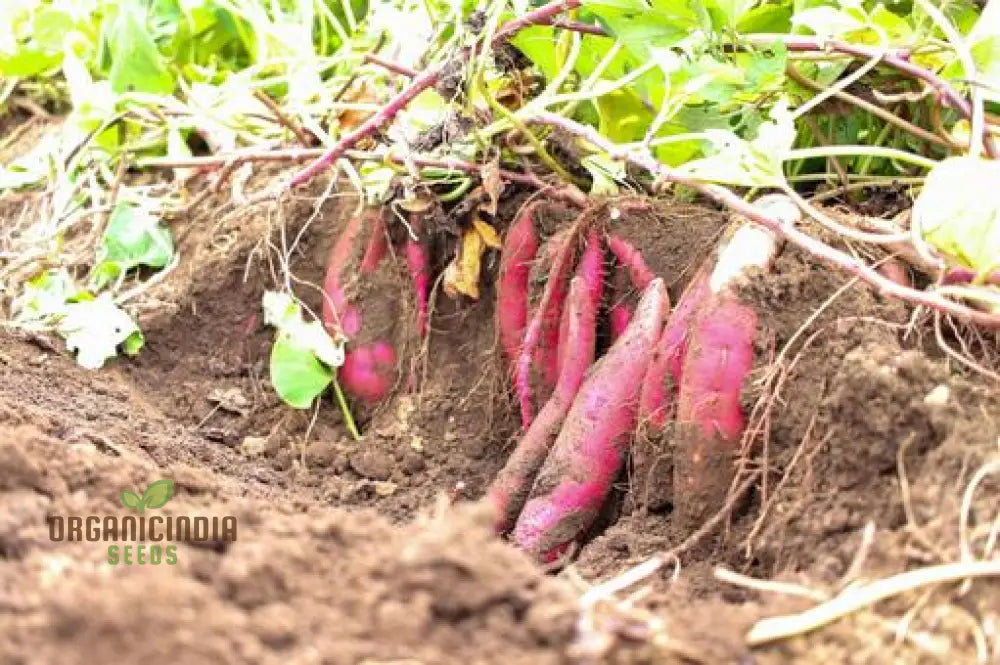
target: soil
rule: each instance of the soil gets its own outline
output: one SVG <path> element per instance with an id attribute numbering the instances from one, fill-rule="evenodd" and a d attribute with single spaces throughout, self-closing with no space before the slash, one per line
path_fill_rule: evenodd
<path id="1" fill-rule="evenodd" d="M 744 635 L 762 617 L 805 610 L 821 595 L 912 568 L 959 560 L 961 534 L 976 556 L 990 556 L 1000 487 L 988 478 L 971 497 L 967 530 L 959 531 L 963 493 L 979 467 L 997 456 L 1000 398 L 989 381 L 956 365 L 939 349 L 927 319 L 787 247 L 775 270 L 744 291 L 760 311 L 759 367 L 744 394 L 750 422 L 740 473 L 758 473 L 749 493 L 698 539 L 671 519 L 678 496 L 652 510 L 631 509 L 627 472 L 599 523 L 567 570 L 555 576 L 491 533 L 489 512 L 478 500 L 517 439 L 517 422 L 492 326 L 494 290 L 487 278 L 479 302 L 435 298 L 428 341 L 407 352 L 394 398 L 360 418 L 363 440 L 351 440 L 334 399 L 325 397 L 317 411 L 294 411 L 281 403 L 267 382 L 268 356 L 273 333 L 259 322 L 261 295 L 292 271 L 300 297 L 317 313 L 326 258 L 354 203 L 348 195 L 328 197 L 319 183 L 279 208 L 226 215 L 214 208 L 173 222 L 183 260 L 173 274 L 142 296 L 140 319 L 148 343 L 139 355 L 88 373 L 51 340 L 5 331 L 0 341 L 0 663 L 567 663 L 861 663 L 1000 662 L 1000 580 L 922 587 L 807 634 L 751 649 Z M 164 477 L 174 480 L 175 495 L 156 515 L 236 516 L 236 542 L 182 540 L 173 565 L 110 565 L 107 543 L 53 541 L 46 525 L 50 516 L 125 516 L 120 496 Z M 727 216 L 703 206 L 663 201 L 614 222 L 668 281 L 674 302 L 726 226 Z M 667 565 L 641 580 L 629 602 L 585 604 L 583 591 L 667 551 Z M 813 597 L 719 581 L 717 567 L 813 592 Z M 406 280 L 388 280 L 374 296 L 398 304 L 398 321 L 413 311 Z"/>

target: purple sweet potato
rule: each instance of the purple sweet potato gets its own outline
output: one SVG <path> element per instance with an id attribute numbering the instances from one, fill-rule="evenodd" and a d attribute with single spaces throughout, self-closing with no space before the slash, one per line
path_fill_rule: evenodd
<path id="1" fill-rule="evenodd" d="M 591 527 L 622 465 L 624 455 L 635 427 L 640 383 L 662 329 L 665 315 L 669 306 L 667 292 L 662 279 L 654 279 L 644 291 L 634 318 L 625 332 L 612 346 L 583 382 L 573 402 L 564 424 L 535 482 L 531 499 L 522 511 L 514 530 L 514 540 L 521 548 L 546 561 L 554 560 Z"/>

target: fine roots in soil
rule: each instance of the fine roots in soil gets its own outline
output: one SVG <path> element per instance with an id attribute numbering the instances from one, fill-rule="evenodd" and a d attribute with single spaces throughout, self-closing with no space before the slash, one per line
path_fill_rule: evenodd
<path id="1" fill-rule="evenodd" d="M 730 494 L 692 526 L 676 523 L 679 497 L 672 489 L 674 441 L 671 431 L 643 440 L 642 479 L 629 456 L 597 518 L 555 576 L 493 533 L 491 508 L 479 500 L 521 436 L 520 417 L 495 325 L 496 257 L 486 253 L 479 299 L 450 298 L 436 285 L 429 295 L 429 335 L 399 334 L 400 374 L 389 398 L 373 406 L 351 405 L 363 438 L 352 439 L 335 400 L 327 395 L 311 410 L 294 411 L 279 401 L 267 381 L 272 334 L 258 315 L 262 292 L 289 283 L 311 311 L 322 312 L 322 281 L 330 248 L 356 206 L 315 181 L 298 197 L 225 216 L 207 212 L 177 223 L 178 245 L 186 261 L 139 299 L 146 346 L 136 358 L 116 361 L 97 374 L 77 368 L 62 349 L 37 336 L 4 331 L 0 350 L 0 601 L 6 629 L 0 633 L 0 662 L 13 663 L 175 662 L 180 663 L 690 663 L 1000 663 L 1000 402 L 992 381 L 958 363 L 937 343 L 980 348 L 969 330 L 946 325 L 935 334 L 934 318 L 843 277 L 792 246 L 784 249 L 770 272 L 739 291 L 759 314 L 755 367 L 739 398 L 748 420 Z M 173 497 L 155 515 L 235 516 L 239 526 L 236 541 L 187 539 L 176 542 L 175 563 L 109 564 L 109 542 L 52 540 L 47 523 L 53 516 L 125 517 L 121 494 L 165 478 L 173 480 Z M 731 220 L 710 206 L 654 199 L 642 212 L 620 216 L 613 228 L 641 250 L 675 304 Z M 372 294 L 386 323 L 413 321 L 417 307 L 404 271 L 387 273 Z M 433 275 L 454 246 L 454 236 L 442 231 L 431 239 Z M 497 216 L 502 232 L 526 197 L 507 202 Z M 550 223 L 557 228 L 568 220 L 553 204 Z M 597 346 L 608 348 L 611 331 L 598 328 Z"/>

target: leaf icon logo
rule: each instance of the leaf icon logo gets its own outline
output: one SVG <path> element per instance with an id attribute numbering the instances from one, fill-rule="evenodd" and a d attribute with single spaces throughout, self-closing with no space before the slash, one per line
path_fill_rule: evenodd
<path id="1" fill-rule="evenodd" d="M 121 493 L 120 498 L 124 507 L 138 511 L 140 515 L 144 513 L 146 508 L 158 509 L 165 505 L 173 496 L 174 483 L 170 478 L 152 482 L 145 490 L 141 498 L 133 491 L 126 490 Z"/>

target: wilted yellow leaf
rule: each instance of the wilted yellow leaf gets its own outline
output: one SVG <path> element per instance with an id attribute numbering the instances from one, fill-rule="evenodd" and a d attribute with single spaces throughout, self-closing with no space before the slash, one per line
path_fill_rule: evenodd
<path id="1" fill-rule="evenodd" d="M 496 249 L 501 249 L 501 241 L 499 236 L 495 229 L 489 224 L 477 218 L 473 222 L 473 226 L 481 237 L 486 246 Z"/>
<path id="2" fill-rule="evenodd" d="M 486 248 L 483 238 L 474 226 L 465 230 L 456 256 L 445 271 L 444 280 L 444 288 L 447 295 L 454 298 L 460 293 L 474 299 L 479 299 L 479 278 L 481 266 L 481 257 Z"/>

